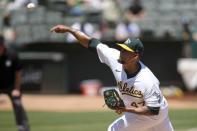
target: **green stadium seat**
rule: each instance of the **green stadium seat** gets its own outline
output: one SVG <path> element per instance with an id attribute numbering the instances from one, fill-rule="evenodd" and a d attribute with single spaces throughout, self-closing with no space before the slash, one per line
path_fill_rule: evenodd
<path id="1" fill-rule="evenodd" d="M 10 14 L 10 20 L 11 26 L 15 26 L 20 25 L 27 24 L 27 18 L 28 20 L 27 15 L 27 9 L 26 8 L 22 8 L 20 9 L 11 11 Z"/>
<path id="2" fill-rule="evenodd" d="M 48 32 L 50 32 L 50 30 L 47 25 L 41 24 L 39 25 L 31 25 L 32 30 L 31 28 L 32 43 L 33 42 L 47 42 L 49 37 Z"/>
<path id="3" fill-rule="evenodd" d="M 46 14 L 46 23 L 49 24 L 63 24 L 63 18 L 62 13 L 55 11 L 48 11 Z"/>
<path id="4" fill-rule="evenodd" d="M 40 6 L 36 8 L 32 11 L 27 11 L 28 19 L 28 23 L 31 24 L 41 24 L 45 23 L 46 14 L 46 10 L 45 7 Z"/>
<path id="5" fill-rule="evenodd" d="M 15 41 L 17 46 L 21 46 L 21 45 L 30 43 L 32 41 L 31 30 L 32 29 L 29 25 L 25 24 L 27 25 L 18 25 L 16 28 L 18 32 L 18 34 Z"/>

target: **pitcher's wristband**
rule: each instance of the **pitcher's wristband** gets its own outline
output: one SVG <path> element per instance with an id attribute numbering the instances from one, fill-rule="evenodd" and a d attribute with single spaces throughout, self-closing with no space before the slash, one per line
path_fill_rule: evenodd
<path id="1" fill-rule="evenodd" d="M 88 45 L 88 49 L 90 49 L 92 51 L 96 52 L 96 48 L 97 46 L 100 42 L 98 39 L 92 38 L 89 43 Z"/>

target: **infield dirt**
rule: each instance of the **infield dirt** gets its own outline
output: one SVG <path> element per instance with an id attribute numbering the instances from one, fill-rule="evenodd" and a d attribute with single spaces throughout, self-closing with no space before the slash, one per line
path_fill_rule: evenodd
<path id="1" fill-rule="evenodd" d="M 62 111 L 60 112 L 69 111 L 75 111 L 79 112 L 88 111 L 109 111 L 109 110 L 106 105 L 103 108 L 104 102 L 103 96 L 94 96 L 74 95 L 38 95 L 24 94 L 22 98 L 22 101 L 24 106 L 26 110 L 35 111 Z M 185 97 L 177 98 L 167 98 L 169 104 L 169 108 L 172 109 L 197 109 L 197 94 L 187 94 L 183 96 Z M 0 95 L 0 110 L 12 110 L 12 106 L 10 101 L 7 95 Z"/>

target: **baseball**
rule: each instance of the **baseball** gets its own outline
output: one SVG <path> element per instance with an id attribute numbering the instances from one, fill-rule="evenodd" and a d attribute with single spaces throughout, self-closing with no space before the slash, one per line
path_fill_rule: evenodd
<path id="1" fill-rule="evenodd" d="M 35 4 L 33 3 L 29 3 L 27 6 L 28 9 L 30 10 L 34 10 L 35 6 Z"/>

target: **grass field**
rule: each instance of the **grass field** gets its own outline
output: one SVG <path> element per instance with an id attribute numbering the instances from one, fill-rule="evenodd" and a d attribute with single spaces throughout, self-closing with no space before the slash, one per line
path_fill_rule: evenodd
<path id="1" fill-rule="evenodd" d="M 112 112 L 76 112 L 28 112 L 31 127 L 31 131 L 106 131 L 109 124 L 112 123 L 115 119 L 119 117 L 119 116 Z M 170 116 L 171 121 L 175 129 L 175 131 L 197 131 L 197 110 L 170 110 L 169 114 Z M 0 131 L 17 131 L 15 124 L 13 113 L 14 112 L 8 111 L 0 111 Z"/>

